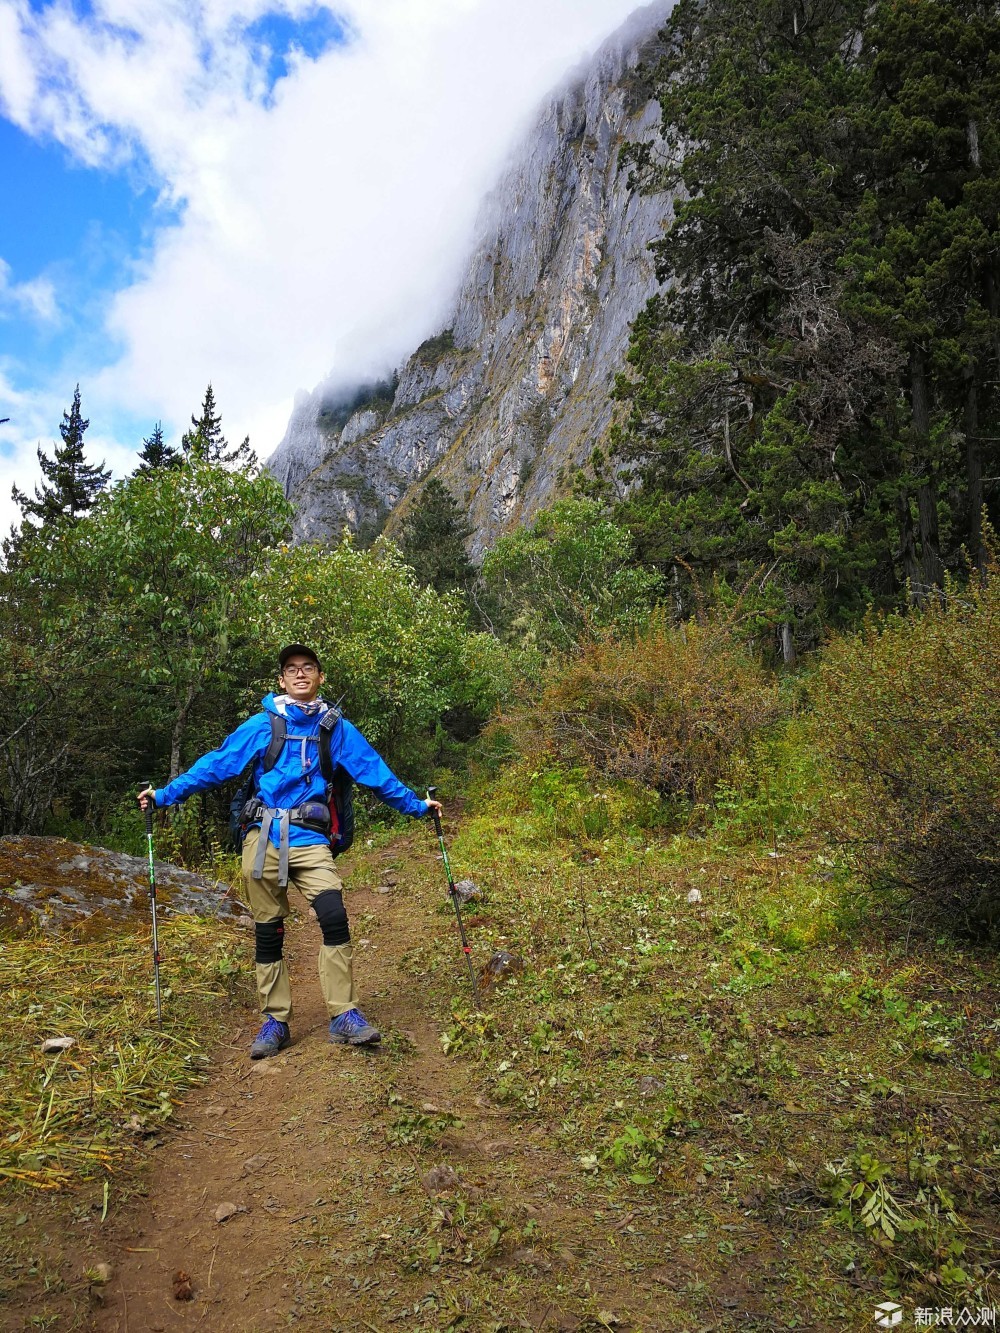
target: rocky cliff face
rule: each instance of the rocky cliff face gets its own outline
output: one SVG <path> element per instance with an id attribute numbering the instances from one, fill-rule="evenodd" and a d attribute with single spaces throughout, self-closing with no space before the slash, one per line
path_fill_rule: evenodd
<path id="1" fill-rule="evenodd" d="M 347 525 L 367 541 L 388 525 L 390 532 L 419 486 L 432 472 L 445 482 L 470 513 L 475 557 L 502 532 L 526 519 L 560 493 L 566 470 L 583 461 L 606 432 L 611 413 L 609 393 L 627 347 L 629 325 L 656 287 L 648 244 L 661 233 L 670 209 L 669 200 L 631 196 L 619 157 L 624 144 L 655 132 L 659 107 L 647 102 L 633 71 L 652 43 L 669 6 L 660 2 L 638 12 L 573 84 L 553 98 L 484 208 L 481 235 L 446 330 L 417 349 L 391 382 L 360 391 L 352 400 L 332 401 L 324 386 L 297 402 L 285 437 L 268 464 L 297 506 L 296 539 L 327 541 Z"/>

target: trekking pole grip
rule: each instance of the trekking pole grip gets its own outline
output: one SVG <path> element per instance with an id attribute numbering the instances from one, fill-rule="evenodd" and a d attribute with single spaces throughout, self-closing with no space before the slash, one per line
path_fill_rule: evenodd
<path id="1" fill-rule="evenodd" d="M 153 806 L 151 800 L 146 806 L 144 810 L 146 833 L 151 836 L 153 832 Z M 148 781 L 140 785 L 139 792 L 141 793 L 148 790 L 152 787 L 152 783 Z"/>
<path id="2" fill-rule="evenodd" d="M 436 808 L 432 808 L 432 814 L 436 833 L 439 838 L 442 837 L 442 826 L 439 812 Z M 436 800 L 437 796 L 437 789 L 434 785 L 427 788 L 427 800 L 430 801 Z"/>

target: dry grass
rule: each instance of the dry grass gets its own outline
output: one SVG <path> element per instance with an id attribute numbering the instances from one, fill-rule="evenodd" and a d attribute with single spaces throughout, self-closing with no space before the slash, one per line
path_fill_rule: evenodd
<path id="1" fill-rule="evenodd" d="M 547 673 L 540 698 L 503 719 L 521 754 L 534 758 L 546 752 L 567 763 L 585 765 L 593 774 L 637 782 L 665 794 L 694 798 L 709 796 L 734 755 L 778 713 L 778 690 L 757 660 L 739 644 L 728 622 L 672 625 L 663 613 L 655 613 L 647 627 L 628 636 L 600 638 L 554 665 Z"/>
<path id="2" fill-rule="evenodd" d="M 58 1190 L 97 1176 L 114 1173 L 172 1114 L 174 1097 L 204 1077 L 208 1051 L 225 1013 L 218 1000 L 234 991 L 239 963 L 231 956 L 242 944 L 231 926 L 176 916 L 161 926 L 162 975 L 165 1020 L 162 1031 L 156 1028 L 149 933 L 145 926 L 127 925 L 102 939 L 81 942 L 69 936 L 32 935 L 7 943 L 0 952 L 0 991 L 5 997 L 4 1034 L 0 1057 L 0 1179 L 31 1189 Z M 72 1037 L 75 1045 L 60 1053 L 42 1054 L 42 1042 L 53 1037 Z"/>

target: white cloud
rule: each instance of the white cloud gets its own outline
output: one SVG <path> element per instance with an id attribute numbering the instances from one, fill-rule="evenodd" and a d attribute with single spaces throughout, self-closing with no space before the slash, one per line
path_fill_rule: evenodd
<path id="1" fill-rule="evenodd" d="M 0 257 L 0 317 L 18 311 L 42 322 L 51 323 L 57 318 L 58 312 L 54 286 L 51 280 L 43 276 L 21 283 L 11 282 L 11 269 L 9 264 Z"/>
<path id="2" fill-rule="evenodd" d="M 55 136 L 83 163 L 113 165 L 132 158 L 147 161 L 180 216 L 163 227 L 130 285 L 114 294 L 108 306 L 108 355 L 103 364 L 76 368 L 92 417 L 126 413 L 183 427 L 211 379 L 231 438 L 249 433 L 260 454 L 271 451 L 283 431 L 296 389 L 315 385 L 331 368 L 346 381 L 388 369 L 437 327 L 470 246 L 478 204 L 545 93 L 637 7 L 635 0 L 347 0 L 336 12 L 351 27 L 352 41 L 313 60 L 299 54 L 269 95 L 245 29 L 264 13 L 306 17 L 317 10 L 311 0 L 95 0 L 91 17 L 80 17 L 67 0 L 33 11 L 24 0 L 0 0 L 0 109 L 30 133 Z"/>

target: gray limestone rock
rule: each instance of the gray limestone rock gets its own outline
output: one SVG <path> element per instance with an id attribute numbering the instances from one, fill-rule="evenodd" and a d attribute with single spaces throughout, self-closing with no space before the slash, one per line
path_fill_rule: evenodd
<path id="1" fill-rule="evenodd" d="M 111 921 L 139 912 L 145 916 L 149 911 L 148 860 L 90 845 L 82 845 L 54 837 L 19 835 L 0 836 L 0 917 L 11 906 L 20 909 L 19 916 L 25 923 L 31 918 L 45 929 L 57 929 L 78 924 L 96 913 Z M 178 867 L 156 861 L 157 902 L 164 917 L 174 914 L 218 915 L 229 919 L 244 910 L 226 886 Z"/>
<path id="2" fill-rule="evenodd" d="M 394 526 L 393 512 L 433 471 L 465 505 L 472 526 L 471 553 L 476 558 L 503 532 L 530 518 L 565 489 L 565 471 L 585 460 L 607 431 L 612 411 L 610 392 L 627 348 L 630 325 L 657 287 L 649 243 L 661 235 L 672 211 L 670 198 L 631 195 L 620 154 L 625 144 L 655 133 L 660 108 L 646 100 L 634 69 L 652 50 L 669 5 L 656 3 L 638 12 L 566 88 L 553 97 L 483 208 L 479 238 L 445 331 L 424 343 L 399 370 L 394 383 L 359 391 L 351 401 L 333 401 L 324 386 L 298 400 L 284 438 L 268 464 L 297 506 L 296 539 L 334 541 L 346 525 L 365 541 Z"/>

